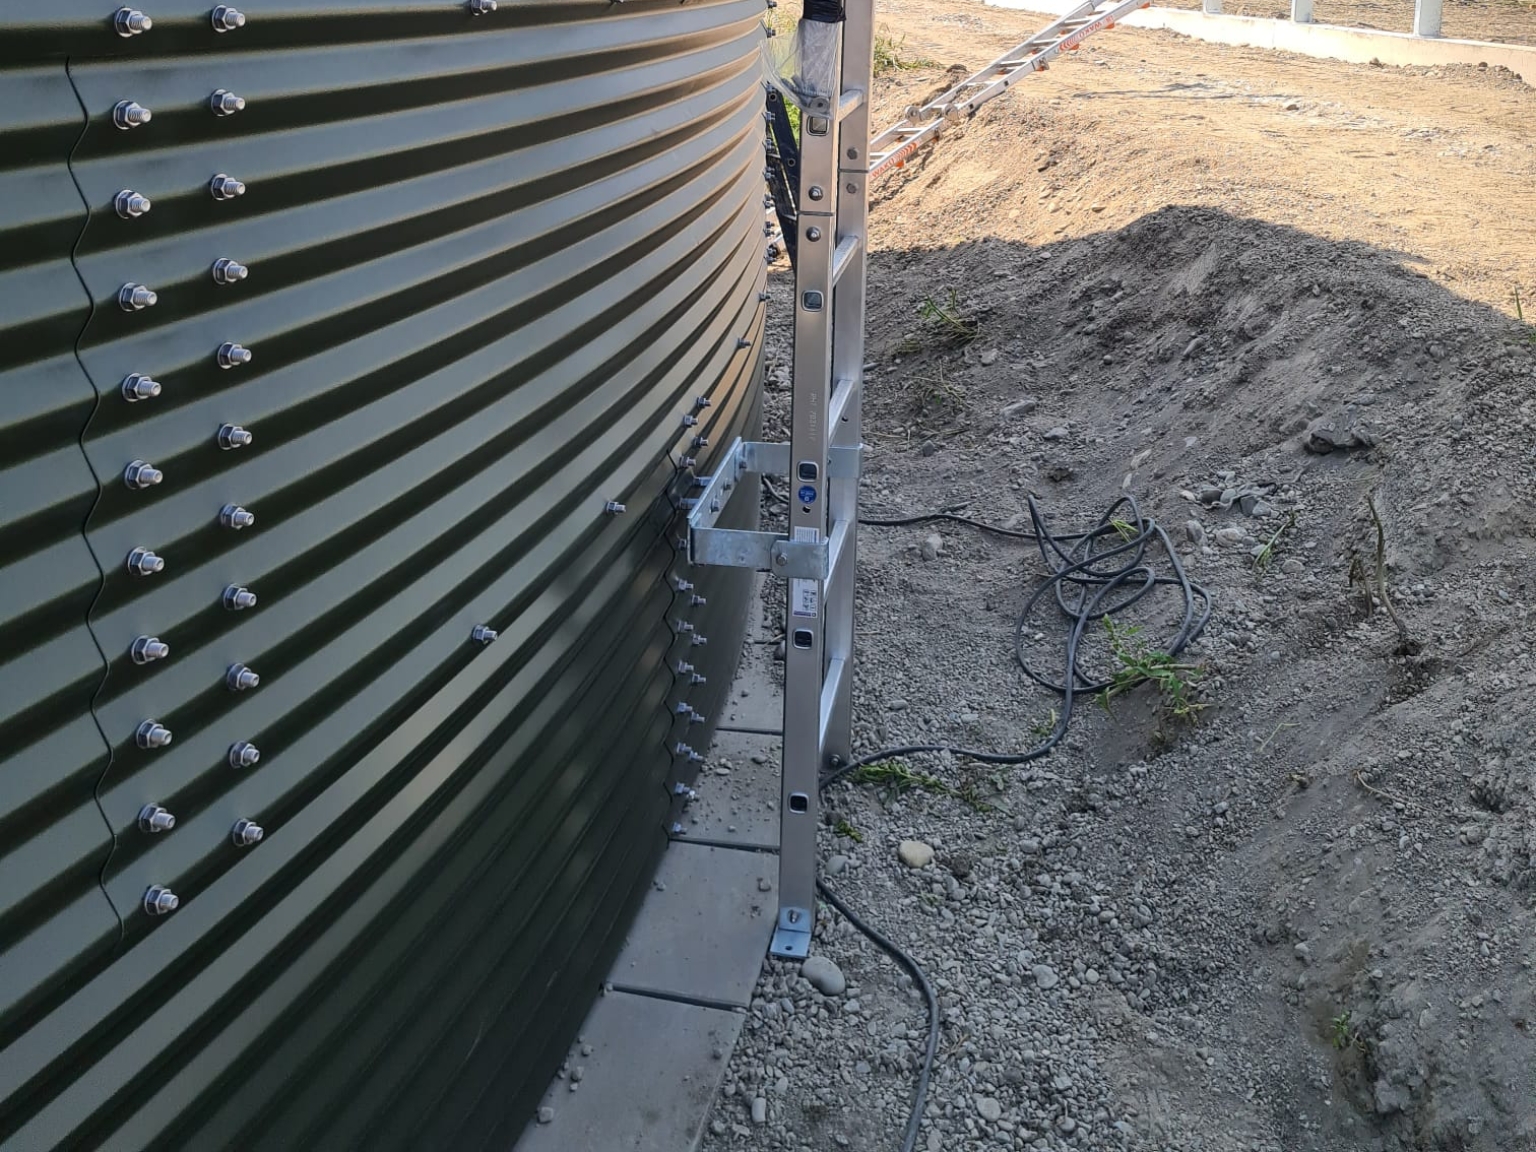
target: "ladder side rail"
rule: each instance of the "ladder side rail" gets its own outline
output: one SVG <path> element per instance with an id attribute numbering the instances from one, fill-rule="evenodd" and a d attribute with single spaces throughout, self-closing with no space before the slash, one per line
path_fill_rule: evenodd
<path id="1" fill-rule="evenodd" d="M 831 378 L 835 389 L 848 388 L 846 398 L 831 415 L 830 439 L 834 448 L 853 449 L 854 469 L 843 469 L 829 480 L 829 512 L 836 527 L 848 535 L 826 589 L 826 677 L 836 676 L 831 700 L 824 699 L 822 769 L 835 757 L 844 763 L 851 758 L 859 495 L 867 280 L 870 102 L 867 96 L 843 120 L 839 139 L 837 204 L 839 245 L 850 237 L 857 241 L 834 291 Z M 843 87 L 872 90 L 874 23 L 872 2 L 849 4 L 843 42 Z"/>
<path id="2" fill-rule="evenodd" d="M 838 145 L 843 21 L 816 29 L 820 36 L 831 28 L 838 39 L 828 97 L 823 106 L 802 107 L 795 282 L 791 428 L 788 491 L 789 539 L 816 544 L 828 538 L 827 464 L 830 448 L 827 425 L 830 401 Z M 815 920 L 815 878 L 821 733 L 820 717 L 825 645 L 823 581 L 800 577 L 788 581 L 780 825 L 779 912 L 770 949 L 775 955 L 794 958 L 807 956 Z"/>

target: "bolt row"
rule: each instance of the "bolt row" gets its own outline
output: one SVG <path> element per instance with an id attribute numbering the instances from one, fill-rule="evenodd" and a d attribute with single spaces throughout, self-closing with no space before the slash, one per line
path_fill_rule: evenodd
<path id="1" fill-rule="evenodd" d="M 113 28 L 120 37 L 131 38 L 150 31 L 155 26 L 152 18 L 142 11 L 125 6 L 115 11 L 112 21 Z M 246 24 L 246 16 L 235 8 L 222 4 L 214 7 L 208 15 L 212 29 L 218 34 L 237 30 Z"/>
<path id="2" fill-rule="evenodd" d="M 162 385 L 148 374 L 135 372 L 123 377 L 119 389 L 124 400 L 131 403 L 155 399 L 163 393 Z M 156 306 L 160 297 L 150 286 L 130 281 L 121 286 L 116 297 L 120 308 L 131 314 Z M 129 655 L 134 665 L 148 665 L 170 657 L 171 647 L 157 636 L 140 635 L 129 644 Z M 152 122 L 154 113 L 141 103 L 124 99 L 113 106 L 111 120 L 119 130 L 129 131 Z M 155 25 L 151 17 L 142 11 L 124 6 L 114 13 L 111 24 L 118 35 L 128 39 L 150 31 Z M 142 218 L 154 208 L 151 198 L 133 189 L 123 188 L 112 200 L 117 215 L 126 221 Z M 123 471 L 123 481 L 131 490 L 146 490 L 164 482 L 164 472 L 145 460 L 133 460 Z M 141 748 L 152 751 L 169 747 L 173 738 L 170 728 L 154 719 L 145 719 L 135 728 L 134 741 Z M 177 818 L 162 805 L 151 803 L 142 807 L 137 820 L 143 832 L 154 835 L 172 831 Z M 168 914 L 179 908 L 180 898 L 167 886 L 153 884 L 143 896 L 144 912 L 155 917 Z M 249 268 L 237 260 L 224 256 L 213 261 L 208 272 L 214 284 L 224 286 L 240 284 L 249 276 Z M 127 568 L 134 576 L 149 577 L 164 571 L 165 560 L 148 547 L 135 547 L 127 556 Z M 207 111 L 219 118 L 232 116 L 246 109 L 246 99 L 227 89 L 218 87 L 206 100 Z M 237 424 L 223 423 L 213 433 L 214 442 L 222 452 L 250 447 L 253 433 Z M 219 4 L 209 11 L 209 24 L 216 33 L 230 33 L 245 26 L 246 15 L 228 4 Z M 244 692 L 258 687 L 262 679 L 252 668 L 237 662 L 227 667 L 223 681 L 230 692 Z M 208 196 L 217 201 L 230 201 L 245 194 L 246 184 L 220 171 L 206 185 Z M 213 356 L 221 370 L 250 364 L 253 353 L 233 341 L 220 343 Z M 256 607 L 257 595 L 244 585 L 231 584 L 224 588 L 219 599 L 228 611 L 243 611 Z M 228 747 L 227 762 L 235 769 L 251 768 L 260 761 L 261 751 L 250 741 L 239 741 Z M 240 848 L 260 843 L 265 830 L 252 819 L 240 819 L 230 828 L 231 841 Z M 236 504 L 225 504 L 219 511 L 219 523 L 232 530 L 243 530 L 255 524 L 255 514 Z"/>

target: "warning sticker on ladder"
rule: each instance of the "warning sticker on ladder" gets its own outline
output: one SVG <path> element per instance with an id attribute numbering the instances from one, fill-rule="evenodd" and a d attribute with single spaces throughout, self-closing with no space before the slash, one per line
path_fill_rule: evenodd
<path id="1" fill-rule="evenodd" d="M 818 581 L 807 579 L 792 579 L 790 583 L 789 596 L 792 615 L 798 618 L 816 618 L 819 613 L 819 598 Z M 819 538 L 819 531 L 813 527 L 796 527 L 793 532 L 793 539 L 798 542 L 816 543 Z"/>

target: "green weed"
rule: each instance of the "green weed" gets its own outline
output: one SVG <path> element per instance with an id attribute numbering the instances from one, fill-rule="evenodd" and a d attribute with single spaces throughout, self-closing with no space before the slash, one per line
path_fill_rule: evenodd
<path id="1" fill-rule="evenodd" d="M 1262 575 L 1267 572 L 1272 564 L 1277 546 L 1286 532 L 1294 529 L 1296 522 L 1296 515 L 1293 511 L 1288 514 L 1286 519 L 1273 534 L 1255 559 L 1254 564 L 1255 573 Z"/>
<path id="2" fill-rule="evenodd" d="M 908 56 L 905 51 L 905 34 L 898 41 L 892 34 L 887 26 L 881 25 L 876 31 L 874 39 L 873 74 L 877 77 L 896 71 L 937 67 L 933 61 L 917 56 Z"/>
<path id="3" fill-rule="evenodd" d="M 856 843 L 863 843 L 864 839 L 863 834 L 853 825 L 845 819 L 840 819 L 834 828 L 835 834 L 851 839 Z"/>
<path id="4" fill-rule="evenodd" d="M 1117 626 L 1111 618 L 1105 616 L 1104 621 L 1109 637 L 1114 664 L 1109 686 L 1100 693 L 1099 701 L 1108 713 L 1112 699 L 1146 683 L 1154 683 L 1167 714 L 1178 720 L 1192 720 L 1206 705 L 1192 698 L 1204 672 L 1200 665 L 1179 662 L 1167 653 L 1154 649 L 1140 636 L 1140 626 Z"/>
<path id="5" fill-rule="evenodd" d="M 887 799 L 907 792 L 915 788 L 960 800 L 979 812 L 992 811 L 992 806 L 981 800 L 979 792 L 974 784 L 957 789 L 934 776 L 914 770 L 902 760 L 892 760 L 860 767 L 852 776 L 853 782 L 878 785 Z"/>

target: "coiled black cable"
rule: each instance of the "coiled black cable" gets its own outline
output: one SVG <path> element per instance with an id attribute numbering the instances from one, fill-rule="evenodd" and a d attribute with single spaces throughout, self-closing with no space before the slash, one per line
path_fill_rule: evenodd
<path id="1" fill-rule="evenodd" d="M 881 749 L 836 766 L 819 779 L 819 792 L 866 766 L 895 757 L 927 753 L 943 753 L 991 764 L 1017 765 L 1044 757 L 1066 736 L 1076 695 L 1103 692 L 1113 682 L 1091 677 L 1082 668 L 1079 657 L 1082 638 L 1089 624 L 1130 608 L 1160 587 L 1178 587 L 1183 599 L 1182 621 L 1164 652 L 1175 657 L 1201 634 L 1212 613 L 1209 591 L 1189 579 L 1164 528 L 1154 520 L 1144 517 L 1134 497 L 1125 494 L 1116 500 L 1093 527 L 1085 532 L 1061 534 L 1051 532 L 1034 497 L 1027 499 L 1032 532 L 1005 529 L 947 512 L 888 518 L 860 517 L 861 526 L 898 527 L 940 521 L 957 522 L 998 536 L 1035 541 L 1049 573 L 1026 602 L 1014 626 L 1014 652 L 1020 668 L 1031 680 L 1062 695 L 1062 704 L 1053 731 L 1035 747 L 1020 753 L 987 752 L 942 744 L 917 744 Z M 817 889 L 853 926 L 910 972 L 927 1001 L 929 1024 L 927 1041 L 900 1152 L 914 1152 L 924 1111 L 938 1044 L 940 1015 L 936 994 L 918 962 L 862 919 L 819 878 Z M 1052 594 L 1069 625 L 1062 678 L 1059 683 L 1034 669 L 1026 657 L 1024 643 L 1027 625 L 1046 594 Z M 1148 549 L 1160 544 L 1173 575 L 1159 576 L 1148 561 Z M 783 498 L 770 488 L 772 498 Z"/>

